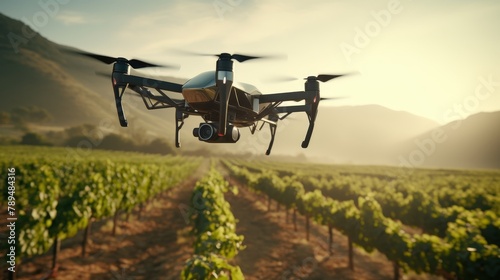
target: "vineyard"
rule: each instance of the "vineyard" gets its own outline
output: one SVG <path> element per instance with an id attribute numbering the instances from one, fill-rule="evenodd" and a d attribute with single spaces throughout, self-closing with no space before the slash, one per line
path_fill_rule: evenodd
<path id="1" fill-rule="evenodd" d="M 188 280 L 203 279 L 242 279 L 244 278 L 240 268 L 229 264 L 227 260 L 232 259 L 242 248 L 243 236 L 236 235 L 236 221 L 231 211 L 229 203 L 224 199 L 224 193 L 228 191 L 228 183 L 219 173 L 212 169 L 209 175 L 197 183 L 194 189 L 191 201 L 191 213 L 190 218 L 194 225 L 193 232 L 196 237 L 194 245 L 194 256 L 187 261 L 186 267 L 182 273 L 182 279 Z"/>
<path id="2" fill-rule="evenodd" d="M 320 224 L 328 227 L 330 253 L 332 242 L 332 228 L 336 229 L 348 237 L 349 247 L 349 268 L 354 269 L 352 254 L 353 243 L 367 251 L 378 250 L 394 263 L 394 279 L 399 279 L 400 269 L 438 275 L 451 279 L 497 279 L 500 275 L 500 227 L 499 210 L 500 172 L 458 172 L 452 175 L 447 171 L 414 171 L 401 176 L 403 171 L 389 168 L 333 168 L 329 166 L 317 166 L 304 172 L 304 165 L 252 163 L 241 161 L 225 161 L 225 165 L 231 170 L 231 174 L 258 193 L 267 196 L 269 209 L 272 200 L 284 207 L 288 218 L 288 210 L 293 208 L 294 222 L 297 211 L 306 217 L 306 238 L 309 239 L 309 224 L 311 219 Z M 417 228 L 420 233 L 409 233 L 404 230 L 404 225 Z"/>
<path id="3" fill-rule="evenodd" d="M 46 253 L 50 248 L 54 248 L 52 268 L 57 269 L 57 256 L 61 241 L 76 234 L 79 230 L 84 229 L 86 233 L 82 245 L 82 257 L 86 256 L 86 248 L 91 222 L 112 216 L 116 217 L 121 212 L 130 212 L 135 206 L 140 206 L 160 193 L 178 184 L 194 171 L 200 163 L 199 159 L 189 160 L 179 157 L 159 157 L 107 152 L 96 152 L 84 157 L 77 157 L 62 149 L 7 147 L 1 150 L 0 169 L 15 168 L 17 191 L 14 195 L 15 199 L 15 210 L 17 214 L 16 249 L 17 262 L 21 263 L 22 259 Z M 8 195 L 7 179 L 2 178 L 3 197 L 0 205 L 14 205 L 5 200 Z M 7 245 L 6 241 L 2 243 L 2 247 Z"/>
<path id="4" fill-rule="evenodd" d="M 76 277 L 87 279 L 244 279 L 337 279 L 404 279 L 410 275 L 422 275 L 413 279 L 499 279 L 500 272 L 500 171 L 434 170 L 406 170 L 397 168 L 370 166 L 340 166 L 226 159 L 208 161 L 197 158 L 96 151 L 78 156 L 64 148 L 0 147 L 0 167 L 5 177 L 9 168 L 15 168 L 15 204 L 9 201 L 9 181 L 2 176 L 2 209 L 15 205 L 16 221 L 16 262 L 18 267 L 34 267 L 37 259 L 43 268 L 34 269 L 49 271 L 48 277 L 71 279 L 76 275 L 64 276 L 75 265 L 65 261 L 67 256 L 78 259 L 82 266 L 92 268 L 99 260 L 95 253 L 96 247 L 104 248 L 115 239 L 121 238 L 108 257 L 120 259 L 119 267 L 125 267 L 133 276 L 125 277 L 111 264 L 100 264 L 99 274 L 82 271 Z M 366 272 L 371 262 L 377 271 L 382 263 L 390 268 L 390 274 Z M 128 253 L 147 251 L 147 257 L 124 258 Z M 25 272 L 19 279 L 41 279 Z M 2 235 L 2 253 L 9 248 Z M 129 227 L 122 220 L 133 214 Z M 325 234 L 325 246 L 316 242 Z M 345 264 L 345 268 L 331 269 L 340 263 Z M 93 223 L 98 230 L 90 232 Z"/>

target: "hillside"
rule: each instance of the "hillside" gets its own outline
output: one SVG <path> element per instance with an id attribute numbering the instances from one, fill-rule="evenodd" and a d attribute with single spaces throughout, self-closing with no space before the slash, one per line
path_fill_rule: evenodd
<path id="1" fill-rule="evenodd" d="M 438 141 L 433 141 L 434 145 L 429 142 L 432 137 L 432 131 L 427 132 L 407 141 L 402 145 L 401 154 L 408 158 L 411 153 L 416 150 L 422 151 L 425 155 L 425 159 L 421 165 L 432 167 L 469 168 L 500 168 L 500 112 L 491 112 L 487 113 L 480 113 L 470 116 L 463 120 L 449 123 L 436 129 L 442 134 Z M 419 147 L 416 141 L 421 142 Z"/>
<path id="2" fill-rule="evenodd" d="M 106 73 L 111 71 L 111 67 L 89 59 L 78 57 L 60 51 L 67 47 L 56 44 L 46 39 L 39 34 L 29 39 L 23 37 L 23 28 L 33 32 L 29 27 L 24 27 L 23 23 L 0 14 L 0 60 L 2 64 L 0 79 L 2 85 L 0 111 L 10 111 L 13 107 L 33 105 L 46 109 L 53 116 L 53 120 L 46 125 L 53 127 L 65 127 L 88 123 L 121 133 L 128 134 L 127 130 L 119 128 L 110 81 L 94 74 L 96 71 Z M 165 111 L 152 112 L 145 109 L 141 99 L 127 96 L 123 100 L 130 126 L 129 130 L 144 130 L 149 134 L 158 136 L 174 126 L 164 122 L 165 118 L 173 119 L 173 115 Z M 13 47 L 12 41 L 21 43 Z"/>
<path id="3" fill-rule="evenodd" d="M 394 164 L 395 159 L 392 152 L 397 144 L 409 138 L 439 126 L 434 121 L 402 111 L 396 111 L 377 105 L 328 107 L 320 105 L 315 130 L 308 149 L 301 151 L 310 156 L 315 157 L 320 160 L 326 160 L 341 163 L 372 164 Z M 285 123 L 279 124 L 284 127 L 278 134 L 275 146 L 278 153 L 288 149 L 300 151 L 300 145 L 305 135 L 308 125 L 305 114 L 296 115 Z"/>

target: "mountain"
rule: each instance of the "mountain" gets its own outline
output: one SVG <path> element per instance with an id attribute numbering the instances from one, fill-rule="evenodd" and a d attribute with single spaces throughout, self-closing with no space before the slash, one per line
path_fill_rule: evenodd
<path id="1" fill-rule="evenodd" d="M 376 105 L 330 107 L 320 105 L 314 132 L 307 152 L 301 151 L 309 156 L 340 163 L 375 164 L 394 164 L 397 158 L 393 156 L 394 146 L 413 136 L 418 135 L 439 126 L 437 122 L 402 111 L 397 111 Z M 278 125 L 284 127 L 277 136 L 275 146 L 277 152 L 283 152 L 287 150 L 300 151 L 300 145 L 305 136 L 308 124 L 305 114 L 301 116 L 292 116 L 296 119 Z"/>
<path id="2" fill-rule="evenodd" d="M 406 165 L 436 167 L 463 168 L 479 168 L 500 169 L 500 112 L 492 112 L 486 113 L 484 112 L 472 115 L 463 120 L 455 121 L 425 133 L 406 141 L 400 148 L 400 155 L 407 160 Z"/>
<path id="3" fill-rule="evenodd" d="M 111 67 L 94 60 L 69 54 L 62 51 L 68 47 L 53 43 L 34 31 L 23 23 L 0 14 L 0 83 L 2 84 L 0 110 L 8 112 L 15 107 L 33 105 L 46 109 L 52 115 L 53 119 L 48 125 L 52 127 L 65 127 L 87 123 L 95 125 L 106 131 L 112 131 L 125 134 L 136 131 L 157 136 L 164 135 L 166 130 L 170 131 L 174 129 L 172 122 L 165 122 L 164 119 L 174 119 L 173 113 L 159 110 L 153 112 L 146 109 L 143 104 L 141 99 L 126 95 L 123 100 L 126 114 L 129 120 L 129 129 L 122 129 L 118 124 L 111 85 L 109 80 L 96 75 L 95 72 L 111 72 Z M 167 80 L 184 82 L 186 80 L 171 78 Z"/>

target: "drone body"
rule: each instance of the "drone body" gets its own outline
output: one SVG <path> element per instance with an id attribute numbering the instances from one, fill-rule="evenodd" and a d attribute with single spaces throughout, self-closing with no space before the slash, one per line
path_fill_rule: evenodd
<path id="1" fill-rule="evenodd" d="M 209 71 L 200 74 L 189 80 L 182 86 L 182 94 L 189 107 L 199 112 L 206 122 L 217 122 L 220 118 L 219 110 L 220 106 L 217 94 L 217 82 L 215 78 L 216 74 L 215 71 Z M 268 104 L 262 104 L 257 102 L 262 93 L 255 87 L 249 84 L 233 82 L 229 95 L 228 108 L 228 121 L 236 127 L 245 127 L 250 126 L 256 122 L 260 111 Z"/>
<path id="2" fill-rule="evenodd" d="M 295 112 L 304 112 L 308 115 L 309 125 L 302 147 L 307 148 L 313 132 L 320 96 L 319 81 L 325 82 L 344 75 L 326 75 L 310 76 L 306 78 L 304 91 L 300 91 L 268 94 L 262 94 L 254 86 L 233 81 L 233 59 L 242 62 L 260 57 L 224 53 L 217 55 L 216 70 L 201 73 L 183 84 L 174 83 L 130 75 L 130 67 L 135 68 L 153 67 L 157 65 L 133 59 L 115 58 L 83 52 L 70 51 L 77 54 L 88 56 L 108 64 L 113 63 L 112 82 L 118 116 L 121 126 L 126 127 L 128 123 L 125 117 L 121 101 L 124 93 L 127 88 L 132 90 L 141 96 L 147 108 L 151 110 L 155 109 L 172 108 L 176 110 L 175 119 L 176 123 L 175 140 L 176 147 L 180 147 L 180 141 L 179 132 L 184 124 L 184 119 L 191 115 L 200 116 L 204 121 L 198 128 L 194 128 L 193 135 L 201 141 L 212 143 L 236 143 L 240 137 L 239 128 L 249 127 L 253 135 L 259 123 L 270 125 L 271 139 L 265 155 L 270 154 L 274 141 L 278 121 L 283 119 Z M 301 101 L 305 101 L 305 105 L 287 106 L 280 106 L 284 101 Z M 166 91 L 182 94 L 183 99 L 174 99 L 167 96 Z M 157 94 L 152 94 L 151 89 L 155 90 Z"/>

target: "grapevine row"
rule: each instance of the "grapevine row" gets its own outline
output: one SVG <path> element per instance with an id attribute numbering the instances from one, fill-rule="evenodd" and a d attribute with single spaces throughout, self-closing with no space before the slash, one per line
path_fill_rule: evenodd
<path id="1" fill-rule="evenodd" d="M 194 255 L 187 261 L 184 269 L 181 275 L 181 279 L 187 280 L 202 279 L 244 279 L 243 275 L 239 266 L 234 266 L 228 263 L 240 250 L 244 249 L 242 243 L 244 237 L 235 233 L 236 224 L 236 220 L 231 212 L 229 203 L 224 198 L 224 193 L 228 191 L 228 184 L 218 172 L 212 169 L 207 176 L 196 183 L 191 200 L 191 213 L 190 218 L 193 224 L 193 229 L 192 231 L 195 236 L 194 249 Z"/>
<path id="2" fill-rule="evenodd" d="M 176 185 L 192 173 L 200 163 L 199 159 L 189 161 L 180 157 L 160 157 L 113 153 L 92 153 L 85 157 L 68 157 L 63 149 L 44 149 L 11 147 L 5 147 L 1 149 L 12 149 L 9 158 L 3 157 L 0 161 L 0 168 L 4 170 L 9 167 L 16 167 L 16 210 L 18 214 L 17 220 L 16 255 L 18 259 L 39 255 L 48 251 L 51 246 L 57 247 L 60 241 L 76 234 L 79 230 L 89 226 L 90 220 L 97 220 L 116 215 L 119 211 L 128 212 L 138 205 L 145 202 L 165 190 Z M 1 184 L 5 184 L 5 178 L 2 178 Z M 85 245 L 81 254 L 85 255 Z M 1 150 L 0 154 L 7 151 Z"/>
<path id="3" fill-rule="evenodd" d="M 416 170 L 414 175 L 408 178 L 396 178 L 397 168 L 353 167 L 346 169 L 336 167 L 337 171 L 331 171 L 332 167 L 317 165 L 307 169 L 307 174 L 302 173 L 304 165 L 290 164 L 256 163 L 257 168 L 248 163 L 239 162 L 238 164 L 255 171 L 266 169 L 276 170 L 281 176 L 298 174 L 297 179 L 303 184 L 306 191 L 320 189 L 324 195 L 337 200 L 346 201 L 352 200 L 356 203 L 358 197 L 371 193 L 376 201 L 381 205 L 384 215 L 396 220 L 400 220 L 403 224 L 419 228 L 426 233 L 445 238 L 449 223 L 472 219 L 476 221 L 476 225 L 481 231 L 482 236 L 491 244 L 500 246 L 500 223 L 499 214 L 500 199 L 498 195 L 500 188 L 500 174 L 496 172 L 449 171 L 452 175 L 448 175 L 445 179 L 439 171 Z M 461 204 L 451 205 L 461 194 Z M 459 181 L 468 188 L 464 189 L 458 186 Z M 447 198 L 450 193 L 454 193 L 452 201 Z"/>
<path id="4" fill-rule="evenodd" d="M 295 207 L 302 215 L 306 216 L 306 224 L 310 217 L 320 224 L 335 228 L 348 237 L 350 242 L 354 242 L 368 251 L 375 249 L 382 253 L 398 267 L 405 269 L 410 269 L 418 273 L 424 272 L 462 279 L 492 279 L 500 277 L 500 249 L 495 245 L 488 244 L 472 220 L 468 220 L 473 224 L 463 225 L 462 221 L 451 223 L 444 239 L 429 234 L 411 235 L 403 231 L 400 223 L 384 216 L 379 203 L 371 196 L 358 197 L 356 204 L 353 200 L 345 201 L 339 201 L 323 196 L 320 190 L 306 192 L 301 183 L 291 178 L 282 178 L 271 172 L 253 173 L 244 168 L 226 163 L 233 175 L 257 191 L 265 194 L 272 199 L 288 207 Z"/>
<path id="5" fill-rule="evenodd" d="M 237 164 L 255 170 L 269 169 L 274 170 L 282 176 L 288 176 L 302 174 L 306 171 L 308 176 L 327 180 L 339 178 L 353 179 L 350 181 L 361 182 L 350 186 L 352 188 L 361 187 L 363 191 L 371 190 L 379 192 L 385 192 L 387 183 L 395 182 L 394 187 L 405 196 L 409 194 L 406 192 L 416 189 L 428 194 L 442 207 L 460 206 L 468 210 L 479 209 L 483 211 L 491 210 L 497 213 L 500 212 L 500 197 L 496 194 L 500 193 L 500 172 L 492 170 L 488 171 L 421 169 L 408 170 L 404 168 L 377 166 L 353 166 L 308 164 L 306 170 L 304 170 L 305 165 L 301 163 L 265 162 L 246 162 L 239 160 Z M 398 185 L 403 187 L 398 189 Z"/>
<path id="6" fill-rule="evenodd" d="M 306 191 L 312 191 L 316 189 L 320 189 L 324 195 L 342 201 L 354 200 L 369 193 L 372 194 L 374 199 L 381 205 L 384 215 L 393 219 L 399 220 L 404 224 L 420 228 L 426 233 L 436 235 L 440 237 L 445 237 L 447 233 L 449 223 L 455 223 L 461 220 L 473 219 L 477 221 L 476 225 L 480 230 L 482 235 L 490 244 L 494 244 L 500 247 L 500 220 L 495 212 L 491 210 L 482 210 L 478 209 L 468 210 L 461 206 L 441 207 L 438 202 L 425 192 L 415 187 L 412 187 L 412 183 L 408 181 L 399 181 L 384 183 L 379 181 L 365 180 L 361 178 L 351 177 L 330 178 L 329 180 L 319 180 L 313 177 L 305 176 L 301 176 L 297 178 L 304 184 Z"/>

